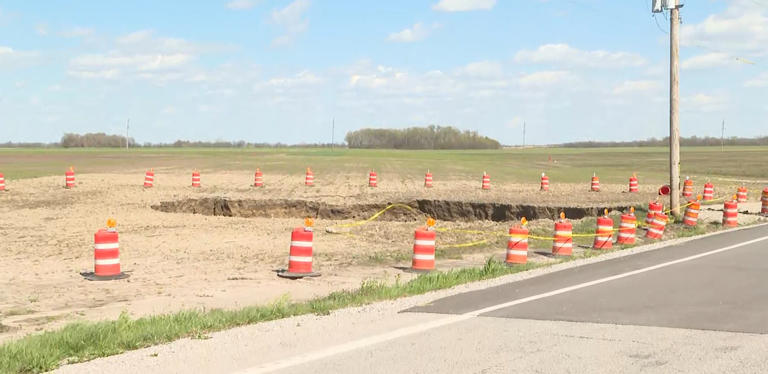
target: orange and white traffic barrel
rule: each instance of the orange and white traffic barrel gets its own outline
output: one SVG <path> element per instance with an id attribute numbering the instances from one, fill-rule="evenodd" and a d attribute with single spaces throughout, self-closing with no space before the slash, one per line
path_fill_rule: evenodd
<path id="1" fill-rule="evenodd" d="M 572 233 L 572 224 L 565 218 L 565 214 L 561 212 L 559 220 L 555 222 L 554 229 L 554 236 L 552 252 L 553 255 L 569 256 L 572 255 L 573 242 Z"/>
<path id="2" fill-rule="evenodd" d="M 613 223 L 614 225 L 613 219 L 607 216 L 607 208 L 605 214 L 601 217 L 597 217 L 597 225 L 593 247 L 595 249 L 612 249 L 612 245 Z"/>
<path id="3" fill-rule="evenodd" d="M 629 179 L 629 192 L 632 193 L 639 192 L 639 183 L 638 179 L 634 173 Z"/>
<path id="4" fill-rule="evenodd" d="M 76 186 L 74 168 L 72 167 L 71 166 L 69 170 L 65 172 L 65 188 L 72 188 Z"/>
<path id="5" fill-rule="evenodd" d="M 489 175 L 485 172 L 484 171 L 482 178 L 482 186 L 481 186 L 483 190 L 490 190 L 491 186 L 490 181 L 490 175 Z"/>
<path id="6" fill-rule="evenodd" d="M 111 280 L 127 278 L 129 275 L 121 271 L 118 234 L 116 227 L 116 221 L 110 218 L 107 222 L 107 229 L 99 229 L 94 235 L 94 271 L 80 274 L 88 280 Z"/>
<path id="7" fill-rule="evenodd" d="M 666 214 L 660 213 L 654 213 L 652 221 L 646 232 L 645 238 L 656 239 L 661 239 L 664 233 L 666 225 L 668 218 Z"/>
<path id="8" fill-rule="evenodd" d="M 263 187 L 264 185 L 263 178 L 263 174 L 259 168 L 257 168 L 254 175 L 254 187 Z"/>
<path id="9" fill-rule="evenodd" d="M 152 188 L 154 184 L 154 173 L 153 169 L 149 169 L 151 170 L 146 171 L 145 176 L 143 188 Z"/>
<path id="10" fill-rule="evenodd" d="M 196 187 L 197 188 L 201 187 L 201 176 L 199 171 L 195 170 L 192 174 L 192 187 Z"/>
<path id="11" fill-rule="evenodd" d="M 373 188 L 377 187 L 377 174 L 375 171 L 371 170 L 369 173 L 369 175 L 368 186 Z"/>
<path id="12" fill-rule="evenodd" d="M 712 183 L 708 182 L 704 184 L 703 196 L 703 200 L 706 201 L 715 199 L 714 198 L 714 187 Z"/>
<path id="13" fill-rule="evenodd" d="M 723 226 L 730 227 L 738 227 L 738 203 L 735 197 L 730 201 L 725 201 L 723 207 L 723 215 L 722 222 Z"/>
<path id="14" fill-rule="evenodd" d="M 682 193 L 684 197 L 689 198 L 694 195 L 693 194 L 693 180 L 691 180 L 687 175 L 686 178 L 684 182 L 683 189 Z"/>
<path id="15" fill-rule="evenodd" d="M 427 226 L 418 228 L 414 234 L 413 254 L 411 271 L 420 272 L 427 272 L 435 269 L 435 258 L 436 236 L 436 232 L 434 229 L 435 220 L 430 217 L 427 221 Z"/>
<path id="16" fill-rule="evenodd" d="M 593 174 L 593 176 L 591 180 L 591 186 L 590 191 L 593 192 L 599 192 L 600 190 L 600 184 L 599 177 L 596 176 L 596 174 Z"/>
<path id="17" fill-rule="evenodd" d="M 661 202 L 657 201 L 650 201 L 648 207 L 648 212 L 645 221 L 646 225 L 650 225 L 652 223 L 654 215 L 657 214 L 661 214 L 663 211 L 663 205 Z"/>
<path id="18" fill-rule="evenodd" d="M 425 175 L 424 183 L 424 187 L 427 188 L 432 188 L 433 186 L 433 177 L 432 173 L 428 170 Z"/>
<path id="19" fill-rule="evenodd" d="M 768 216 L 768 187 L 767 187 L 762 191 L 761 202 L 761 214 L 764 216 Z"/>
<path id="20" fill-rule="evenodd" d="M 745 185 L 737 188 L 737 202 L 742 203 L 747 201 L 748 199 L 748 191 Z"/>
<path id="21" fill-rule="evenodd" d="M 4 176 L 1 172 L 0 174 L 0 191 L 6 191 L 6 188 Z"/>
<path id="22" fill-rule="evenodd" d="M 314 175 L 310 168 L 308 167 L 306 171 L 305 180 L 305 186 L 313 187 L 314 185 Z"/>
<path id="23" fill-rule="evenodd" d="M 700 212 L 701 205 L 698 199 L 696 200 L 692 200 L 688 202 L 684 215 L 683 224 L 687 226 L 696 226 L 698 221 L 699 212 Z"/>
<path id="24" fill-rule="evenodd" d="M 293 229 L 291 236 L 288 270 L 278 271 L 277 275 L 284 278 L 295 279 L 306 277 L 316 277 L 321 275 L 313 271 L 312 267 L 313 261 L 313 220 L 310 218 L 306 218 L 304 227 L 298 227 Z"/>
<path id="25" fill-rule="evenodd" d="M 543 173 L 541 174 L 540 191 L 549 191 L 549 177 Z"/>
<path id="26" fill-rule="evenodd" d="M 528 239 L 529 231 L 526 226 L 527 220 L 524 216 L 521 220 L 521 224 L 509 228 L 509 237 L 507 245 L 506 257 L 505 261 L 507 265 L 526 264 L 528 255 Z"/>
<path id="27" fill-rule="evenodd" d="M 636 236 L 636 230 L 637 222 L 636 217 L 634 214 L 634 207 L 630 207 L 630 213 L 621 215 L 621 220 L 619 228 L 617 235 L 617 244 L 635 244 Z"/>

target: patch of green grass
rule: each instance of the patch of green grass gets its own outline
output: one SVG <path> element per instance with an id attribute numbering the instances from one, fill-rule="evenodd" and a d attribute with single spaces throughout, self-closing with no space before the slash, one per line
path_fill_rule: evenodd
<path id="1" fill-rule="evenodd" d="M 443 289 L 474 281 L 488 279 L 531 269 L 542 265 L 532 264 L 510 267 L 498 261 L 490 260 L 481 268 L 471 268 L 424 274 L 403 284 L 399 279 L 391 284 L 381 281 L 364 281 L 359 289 L 338 291 L 323 297 L 304 302 L 291 302 L 286 297 L 268 305 L 253 306 L 235 310 L 188 310 L 175 313 L 132 319 L 126 313 L 113 321 L 72 323 L 59 330 L 29 336 L 0 345 L 0 373 L 37 373 L 51 370 L 63 364 L 81 362 L 176 340 L 182 338 L 206 339 L 211 332 L 244 325 L 311 313 L 325 315 L 338 309 L 368 304 L 373 302 L 421 294 L 429 291 Z"/>

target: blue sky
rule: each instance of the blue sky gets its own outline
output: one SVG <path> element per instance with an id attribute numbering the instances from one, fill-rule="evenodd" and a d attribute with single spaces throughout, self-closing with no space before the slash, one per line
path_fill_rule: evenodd
<path id="1" fill-rule="evenodd" d="M 522 141 L 522 122 L 526 121 L 529 145 L 586 140 L 629 140 L 664 136 L 668 131 L 668 22 L 664 15 L 651 16 L 649 0 L 437 0 L 341 1 L 319 0 L 117 1 L 36 2 L 0 0 L 0 141 L 56 141 L 66 132 L 124 133 L 126 119 L 131 118 L 131 136 L 140 142 L 171 142 L 178 139 L 297 143 L 330 142 L 330 121 L 335 117 L 338 140 L 347 131 L 365 127 L 404 127 L 437 124 L 475 130 L 511 145 Z M 681 42 L 681 128 L 683 135 L 720 136 L 720 122 L 725 119 L 727 135 L 768 135 L 768 0 L 684 0 Z"/>

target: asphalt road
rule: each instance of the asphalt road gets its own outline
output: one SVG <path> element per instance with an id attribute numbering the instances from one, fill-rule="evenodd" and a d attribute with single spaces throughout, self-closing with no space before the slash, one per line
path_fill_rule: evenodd
<path id="1" fill-rule="evenodd" d="M 585 265 L 434 300 L 426 296 L 337 312 L 325 317 L 309 316 L 271 322 L 213 334 L 210 340 L 185 340 L 60 369 L 66 373 L 127 373 L 132 372 L 197 373 L 261 373 L 265 372 L 306 373 L 495 373 L 523 372 L 556 373 L 677 372 L 714 373 L 768 373 L 768 224 L 757 227 L 710 236 L 677 245 Z"/>

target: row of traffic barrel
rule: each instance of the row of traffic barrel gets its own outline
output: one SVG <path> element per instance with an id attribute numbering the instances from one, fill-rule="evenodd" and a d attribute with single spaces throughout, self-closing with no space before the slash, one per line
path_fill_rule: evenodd
<path id="1" fill-rule="evenodd" d="M 573 234 L 573 224 L 561 212 L 559 219 L 554 222 L 553 237 L 545 237 L 530 235 L 525 216 L 520 222 L 509 229 L 505 262 L 509 265 L 527 264 L 528 252 L 528 239 L 551 240 L 553 244 L 551 254 L 555 256 L 571 256 L 573 252 L 573 240 L 574 236 L 594 237 L 593 248 L 599 250 L 612 249 L 614 242 L 612 234 L 616 233 L 615 244 L 626 245 L 635 245 L 637 227 L 646 228 L 645 238 L 655 240 L 662 238 L 669 219 L 661 201 L 650 201 L 648 207 L 644 224 L 638 222 L 634 207 L 621 214 L 618 230 L 614 228 L 614 219 L 608 216 L 608 210 L 601 216 L 596 218 L 596 229 L 594 234 Z M 100 229 L 94 236 L 94 272 L 81 273 L 87 280 L 109 280 L 126 278 L 127 274 L 123 273 L 120 266 L 118 236 L 115 219 L 109 219 L 106 229 Z M 294 279 L 298 278 L 320 276 L 313 269 L 313 220 L 307 217 L 303 226 L 292 229 L 289 251 L 288 268 L 277 273 L 281 277 Z M 417 272 L 427 272 L 435 269 L 435 253 L 437 238 L 436 221 L 430 217 L 424 226 L 416 229 L 414 235 L 412 265 L 410 270 Z M 744 195 L 737 194 L 731 199 L 724 201 L 722 223 L 724 227 L 738 227 L 738 202 L 746 200 Z M 683 225 L 689 227 L 697 226 L 702 196 L 698 196 L 686 204 Z M 762 193 L 762 216 L 768 216 L 768 187 Z"/>
<path id="2" fill-rule="evenodd" d="M 690 198 L 694 193 L 694 182 L 687 176 L 683 183 L 682 196 Z M 76 186 L 74 167 L 70 167 L 65 173 L 65 188 L 72 188 Z M 714 200 L 714 185 L 708 181 L 703 185 L 703 201 Z M 152 188 L 155 184 L 155 173 L 153 168 L 145 172 L 143 188 Z M 307 168 L 304 180 L 304 186 L 315 187 L 315 176 L 311 168 Z M 264 187 L 264 174 L 258 167 L 254 174 L 254 180 L 253 187 Z M 629 179 L 629 185 L 628 192 L 633 193 L 639 192 L 639 182 L 637 177 L 634 173 Z M 368 176 L 368 186 L 373 188 L 378 187 L 379 178 L 377 172 L 370 170 Z M 491 190 L 491 177 L 487 172 L 483 172 L 481 183 L 481 190 Z M 550 178 L 542 172 L 540 183 L 540 191 L 550 191 Z M 600 192 L 600 181 L 597 175 L 593 174 L 590 184 L 589 192 Z M 201 187 L 201 173 L 195 169 L 192 174 L 192 187 Z M 424 188 L 433 188 L 433 175 L 428 169 L 424 178 Z M 747 201 L 747 187 L 742 185 L 737 190 L 739 202 Z M 0 172 L 0 191 L 6 191 L 4 175 Z M 669 186 L 662 186 L 659 190 L 659 195 L 665 195 L 669 193 Z"/>

